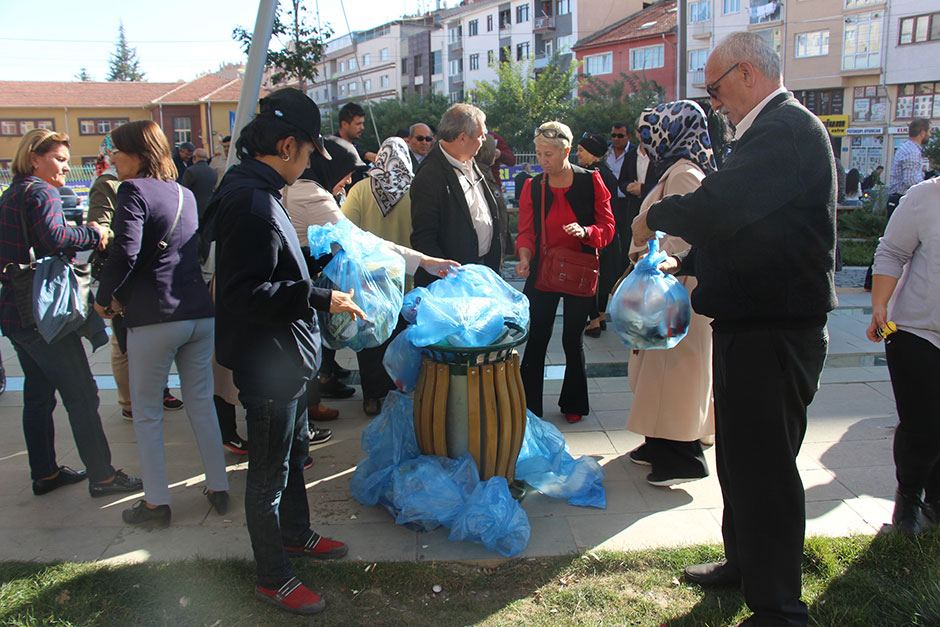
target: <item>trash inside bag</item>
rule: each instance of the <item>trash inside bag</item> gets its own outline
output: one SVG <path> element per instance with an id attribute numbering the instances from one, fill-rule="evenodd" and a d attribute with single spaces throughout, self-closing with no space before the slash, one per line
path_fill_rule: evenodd
<path id="1" fill-rule="evenodd" d="M 516 555 L 527 546 L 531 531 L 526 513 L 518 503 L 510 494 L 505 477 L 496 476 L 483 483 L 478 483 L 463 508 L 454 520 L 449 539 L 454 541 L 467 540 L 483 544 L 487 549 L 508 557 Z"/>
<path id="2" fill-rule="evenodd" d="M 405 261 L 400 255 L 385 246 L 383 240 L 355 226 L 347 219 L 343 218 L 335 224 L 317 225 L 308 228 L 308 238 L 312 255 L 317 258 L 334 252 L 333 259 L 325 266 L 315 285 L 328 289 L 348 292 L 354 289 L 353 300 L 365 313 L 366 319 L 355 320 L 349 313 L 317 312 L 322 339 L 328 347 L 336 350 L 348 347 L 355 351 L 378 346 L 389 339 L 396 326 L 403 299 L 405 270 Z"/>
<path id="3" fill-rule="evenodd" d="M 467 453 L 457 460 L 435 456 L 422 456 L 400 463 L 392 473 L 392 501 L 398 513 L 394 522 L 417 530 L 430 531 L 441 525 L 450 527 L 479 481 L 478 470 L 471 455 Z"/>
<path id="4" fill-rule="evenodd" d="M 658 238 L 649 241 L 649 254 L 637 262 L 633 271 L 623 280 L 610 299 L 610 317 L 617 334 L 628 347 L 637 350 L 670 349 L 677 345 L 687 334 L 691 317 L 691 309 L 688 291 L 679 281 L 659 270 L 656 266 L 666 258 L 666 254 L 659 250 Z"/>
<path id="5" fill-rule="evenodd" d="M 606 495 L 603 483 L 605 472 L 595 459 L 584 455 L 576 460 L 568 452 L 564 437 L 554 425 L 535 416 L 531 411 L 527 411 L 527 420 L 524 438 L 516 466 L 516 479 L 524 481 L 547 496 L 568 499 L 568 503 L 572 505 L 606 508 Z"/>
<path id="6" fill-rule="evenodd" d="M 386 371 L 398 389 L 405 392 L 409 392 L 415 388 L 420 370 L 422 355 L 421 350 L 413 345 L 410 339 L 411 326 L 393 339 L 387 347 L 382 362 Z"/>

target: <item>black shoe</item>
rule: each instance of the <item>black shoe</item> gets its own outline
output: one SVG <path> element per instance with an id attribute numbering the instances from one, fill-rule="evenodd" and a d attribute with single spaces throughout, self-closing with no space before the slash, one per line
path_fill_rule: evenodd
<path id="1" fill-rule="evenodd" d="M 62 486 L 78 483 L 86 479 L 87 475 L 85 471 L 76 471 L 66 466 L 59 466 L 58 474 L 51 478 L 47 479 L 43 479 L 33 480 L 32 487 L 34 495 L 43 495 Z"/>
<path id="2" fill-rule="evenodd" d="M 218 491 L 210 492 L 208 488 L 204 488 L 204 493 L 212 506 L 219 515 L 223 515 L 228 511 L 229 503 L 229 496 L 227 491 Z"/>
<path id="3" fill-rule="evenodd" d="M 248 453 L 248 442 L 242 439 L 236 434 L 232 439 L 223 441 L 223 446 L 226 450 L 239 455 L 243 455 Z"/>
<path id="4" fill-rule="evenodd" d="M 6 375 L 4 367 L 0 366 L 0 396 L 4 393 L 6 389 Z"/>
<path id="5" fill-rule="evenodd" d="M 595 327 L 589 327 L 584 331 L 584 335 L 590 337 L 595 338 L 599 338 L 602 332 L 602 328 L 599 326 Z"/>
<path id="6" fill-rule="evenodd" d="M 324 443 L 330 440 L 332 436 L 332 431 L 329 429 L 320 429 L 315 427 L 310 430 L 310 445 L 312 446 Z"/>
<path id="7" fill-rule="evenodd" d="M 163 405 L 166 410 L 174 411 L 183 408 L 183 402 L 171 394 L 169 388 L 164 389 Z"/>
<path id="8" fill-rule="evenodd" d="M 304 466 L 303 467 L 304 471 L 308 470 L 314 465 L 314 461 L 312 457 L 311 456 L 307 456 L 304 462 Z"/>
<path id="9" fill-rule="evenodd" d="M 650 485 L 661 487 L 666 487 L 692 481 L 698 480 L 707 477 L 709 473 L 690 475 L 660 474 L 661 473 L 652 472 L 647 475 L 646 480 Z"/>
<path id="10" fill-rule="evenodd" d="M 152 528 L 165 528 L 169 526 L 171 519 L 171 511 L 169 505 L 160 505 L 153 509 L 147 507 L 146 500 L 142 499 L 136 502 L 131 508 L 125 509 L 122 513 L 122 519 L 128 524 Z"/>
<path id="11" fill-rule="evenodd" d="M 741 581 L 741 575 L 737 568 L 731 566 L 725 561 L 700 564 L 687 567 L 684 570 L 685 579 L 689 582 L 708 587 L 723 587 L 740 585 Z"/>
<path id="12" fill-rule="evenodd" d="M 121 470 L 117 470 L 112 480 L 106 483 L 102 482 L 89 482 L 89 492 L 92 497 L 97 497 L 106 496 L 110 494 L 136 492 L 142 490 L 142 483 L 141 479 L 129 476 Z"/>
<path id="13" fill-rule="evenodd" d="M 896 530 L 903 534 L 911 536 L 920 533 L 923 527 L 919 519 L 919 515 L 922 507 L 921 501 L 918 495 L 906 495 L 897 490 L 896 495 L 895 506 L 892 518 L 892 522 Z"/>
<path id="14" fill-rule="evenodd" d="M 363 400 L 363 410 L 366 415 L 372 417 L 377 416 L 382 410 L 382 405 L 383 399 L 379 398 L 371 398 Z"/>
<path id="15" fill-rule="evenodd" d="M 333 376 L 338 379 L 344 379 L 348 378 L 351 374 L 351 370 L 342 367 L 337 364 L 334 367 L 333 372 Z"/>
<path id="16" fill-rule="evenodd" d="M 631 462 L 644 466 L 652 466 L 652 461 L 648 454 L 648 448 L 646 444 L 643 444 L 629 452 L 628 456 Z"/>
<path id="17" fill-rule="evenodd" d="M 343 399 L 351 397 L 356 392 L 354 388 L 343 383 L 335 377 L 328 378 L 330 379 L 320 381 L 320 393 L 322 398 L 337 399 Z"/>

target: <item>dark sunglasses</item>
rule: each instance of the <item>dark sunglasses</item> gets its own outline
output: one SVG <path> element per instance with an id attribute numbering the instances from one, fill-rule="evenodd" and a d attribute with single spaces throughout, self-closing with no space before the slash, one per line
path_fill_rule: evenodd
<path id="1" fill-rule="evenodd" d="M 559 137 L 566 140 L 570 142 L 573 140 L 561 131 L 551 128 L 546 129 L 536 129 L 535 134 L 536 137 L 540 135 L 546 138 L 551 139 L 557 138 Z"/>
<path id="2" fill-rule="evenodd" d="M 623 138 L 627 137 L 627 134 L 623 133 L 611 133 L 611 137 L 614 138 Z"/>
<path id="3" fill-rule="evenodd" d="M 415 140 L 420 141 L 432 142 L 435 138 L 432 136 L 425 136 L 417 135 L 413 137 Z"/>
<path id="4" fill-rule="evenodd" d="M 705 89 L 709 96 L 716 99 L 718 98 L 718 91 L 717 87 L 719 82 L 724 78 L 731 72 L 738 67 L 739 63 L 735 63 L 725 72 L 717 79 L 713 82 L 707 85 L 706 85 Z"/>

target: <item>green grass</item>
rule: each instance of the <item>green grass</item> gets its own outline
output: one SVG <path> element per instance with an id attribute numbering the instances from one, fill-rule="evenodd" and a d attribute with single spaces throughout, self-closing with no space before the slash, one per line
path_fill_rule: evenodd
<path id="1" fill-rule="evenodd" d="M 875 238 L 862 241 L 852 241 L 840 240 L 839 246 L 843 264 L 847 266 L 867 266 L 872 263 L 878 243 L 878 239 Z"/>
<path id="2" fill-rule="evenodd" d="M 247 561 L 198 559 L 187 562 L 116 566 L 82 563 L 0 563 L 0 625 L 121 625 L 309 625 L 534 625 L 660 625 L 697 627 L 735 624 L 749 615 L 742 594 L 736 590 L 705 591 L 680 581 L 682 566 L 721 557 L 717 546 L 624 553 L 598 552 L 580 556 L 508 560 L 492 569 L 457 563 L 378 563 L 374 568 L 359 562 L 316 563 L 296 562 L 297 574 L 327 598 L 327 612 L 314 619 L 291 616 L 252 599 L 253 565 Z M 808 539 L 804 563 L 804 600 L 810 607 L 811 625 L 840 626 L 940 625 L 940 535 L 934 530 L 913 539 L 892 535 Z M 444 589 L 438 595 L 431 591 L 436 583 Z"/>

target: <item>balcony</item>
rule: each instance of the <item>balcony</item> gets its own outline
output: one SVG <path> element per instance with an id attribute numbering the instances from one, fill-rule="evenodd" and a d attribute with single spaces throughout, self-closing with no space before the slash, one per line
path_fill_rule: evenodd
<path id="1" fill-rule="evenodd" d="M 713 24 L 711 19 L 707 19 L 688 23 L 688 35 L 695 39 L 707 39 L 712 36 Z"/>
<path id="2" fill-rule="evenodd" d="M 537 71 L 543 69 L 548 66 L 551 57 L 547 55 L 543 52 L 535 54 L 533 65 L 533 69 Z"/>
<path id="3" fill-rule="evenodd" d="M 751 0 L 749 10 L 749 24 L 754 25 L 780 21 L 782 16 L 782 3 L 777 0 Z"/>
<path id="4" fill-rule="evenodd" d="M 555 31 L 555 16 L 541 16 L 535 18 L 533 25 L 533 33 L 549 33 Z"/>
<path id="5" fill-rule="evenodd" d="M 705 74 L 704 69 L 699 69 L 697 70 L 692 70 L 689 72 L 691 80 L 691 84 L 694 86 L 705 86 Z"/>

